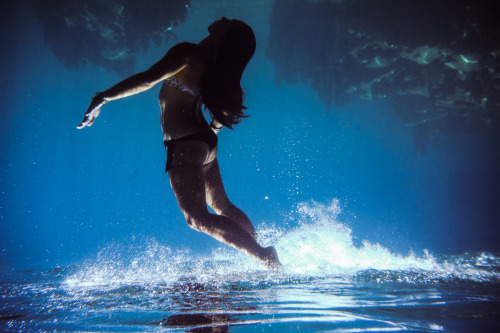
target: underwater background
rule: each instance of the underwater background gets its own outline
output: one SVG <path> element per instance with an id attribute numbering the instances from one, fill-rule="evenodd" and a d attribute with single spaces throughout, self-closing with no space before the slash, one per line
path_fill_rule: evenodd
<path id="1" fill-rule="evenodd" d="M 2 1 L 1 24 L 0 201 L 0 330 L 7 331 L 279 331 L 494 331 L 500 327 L 499 287 L 500 213 L 499 63 L 498 24 L 485 32 L 480 30 L 484 9 L 449 24 L 464 37 L 440 36 L 436 18 L 410 8 L 416 19 L 407 24 L 425 30 L 413 39 L 392 1 L 324 1 L 301 0 L 217 1 Z M 249 258 L 188 227 L 174 197 L 166 174 L 158 101 L 159 85 L 141 94 L 106 104 L 92 128 L 76 129 L 95 92 L 104 90 L 130 75 L 147 69 L 179 41 L 200 42 L 207 34 L 208 25 L 223 16 L 241 19 L 254 29 L 258 47 L 242 78 L 249 116 L 233 129 L 219 132 L 219 162 L 228 197 L 248 215 L 258 230 L 261 243 L 276 246 L 285 272 L 267 272 Z M 460 9 L 471 7 L 471 1 L 440 1 L 438 15 L 460 17 Z M 378 35 L 377 31 L 402 31 L 398 36 Z M 477 45 L 464 44 L 472 34 Z M 460 23 L 476 29 L 459 30 Z M 479 8 L 488 2 L 474 2 Z"/>

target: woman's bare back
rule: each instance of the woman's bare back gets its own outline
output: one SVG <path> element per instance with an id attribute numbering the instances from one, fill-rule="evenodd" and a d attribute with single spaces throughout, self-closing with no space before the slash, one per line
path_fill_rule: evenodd
<path id="1" fill-rule="evenodd" d="M 199 94 L 203 77 L 207 72 L 212 61 L 212 55 L 208 47 L 195 44 L 183 43 L 175 47 L 182 48 L 181 52 L 185 52 L 186 63 L 186 67 L 172 78 L 180 85 L 198 93 L 192 95 L 164 82 L 159 95 L 159 99 L 161 110 L 161 123 L 164 141 L 176 139 L 198 132 L 205 131 L 209 127 L 202 113 L 201 106 L 202 102 Z"/>

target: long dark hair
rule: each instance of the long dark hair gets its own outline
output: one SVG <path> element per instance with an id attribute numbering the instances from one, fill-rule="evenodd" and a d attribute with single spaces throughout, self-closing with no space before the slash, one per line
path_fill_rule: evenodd
<path id="1" fill-rule="evenodd" d="M 224 34 L 223 43 L 217 51 L 217 57 L 214 65 L 208 72 L 202 82 L 201 93 L 205 106 L 216 120 L 223 125 L 230 128 L 241 121 L 241 118 L 246 117 L 243 110 L 247 108 L 243 105 L 243 92 L 240 83 L 243 72 L 254 53 L 256 46 L 256 41 L 252 29 L 242 21 L 232 20 L 225 23 L 230 25 L 230 29 Z"/>

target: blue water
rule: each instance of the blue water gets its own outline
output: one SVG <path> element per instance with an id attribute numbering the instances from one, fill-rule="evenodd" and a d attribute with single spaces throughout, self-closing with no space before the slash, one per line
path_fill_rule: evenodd
<path id="1" fill-rule="evenodd" d="M 228 196 L 254 221 L 262 244 L 276 246 L 284 266 L 284 272 L 267 272 L 251 259 L 186 226 L 164 173 L 165 154 L 162 142 L 157 97 L 159 87 L 128 99 L 107 104 L 92 128 L 75 130 L 93 94 L 124 78 L 89 64 L 68 70 L 45 44 L 43 32 L 27 2 L 9 11 L 2 10 L 2 41 L 7 45 L 1 59 L 0 166 L 0 331 L 192 331 L 196 332 L 285 331 L 432 331 L 466 332 L 497 331 L 500 325 L 500 227 L 498 223 L 500 191 L 500 141 L 496 133 L 486 132 L 440 137 L 421 154 L 415 152 L 411 133 L 385 101 L 353 101 L 344 107 L 325 107 L 308 83 L 275 85 L 274 66 L 265 56 L 272 0 L 254 1 L 192 1 L 185 23 L 174 29 L 179 41 L 199 42 L 206 34 L 206 26 L 223 15 L 242 19 L 254 27 L 258 48 L 243 77 L 249 116 L 233 130 L 219 133 L 219 160 Z M 136 71 L 144 70 L 164 55 L 172 40 L 137 54 Z"/>
<path id="2" fill-rule="evenodd" d="M 268 272 L 244 255 L 222 247 L 207 255 L 194 255 L 188 251 L 175 250 L 151 238 L 110 244 L 95 256 L 73 265 L 47 269 L 40 268 L 7 270 L 1 285 L 2 303 L 0 328 L 7 331 L 160 331 L 179 332 L 314 331 L 337 332 L 386 331 L 451 332 L 494 331 L 500 327 L 498 308 L 500 304 L 500 258 L 488 253 L 472 255 L 434 257 L 429 254 L 400 256 L 377 244 L 364 243 L 359 248 L 353 244 L 351 230 L 336 220 L 339 208 L 336 200 L 327 205 L 315 203 L 301 204 L 297 210 L 298 226 L 288 231 L 267 227 L 259 230 L 260 239 L 264 244 L 275 243 L 284 266 L 284 272 Z"/>

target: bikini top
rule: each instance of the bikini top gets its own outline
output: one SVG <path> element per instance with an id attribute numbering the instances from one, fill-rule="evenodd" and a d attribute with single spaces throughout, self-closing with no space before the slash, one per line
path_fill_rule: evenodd
<path id="1" fill-rule="evenodd" d="M 169 77 L 164 81 L 167 86 L 173 87 L 181 91 L 182 92 L 195 97 L 199 97 L 201 95 L 200 92 L 194 89 L 188 87 L 180 83 L 173 77 Z"/>

